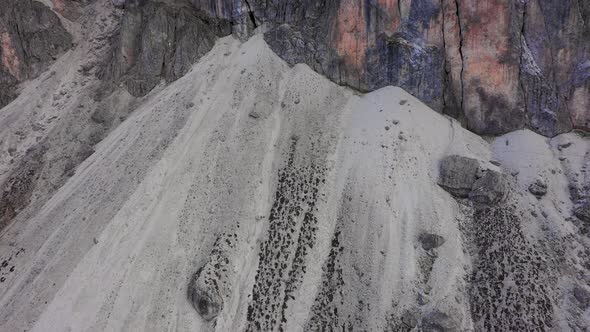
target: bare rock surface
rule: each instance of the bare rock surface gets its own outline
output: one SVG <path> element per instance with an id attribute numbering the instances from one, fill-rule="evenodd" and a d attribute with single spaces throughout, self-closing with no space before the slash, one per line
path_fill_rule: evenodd
<path id="1" fill-rule="evenodd" d="M 590 7 L 584 0 L 558 1 L 517 1 L 501 0 L 479 3 L 463 0 L 403 0 L 362 2 L 349 0 L 328 1 L 196 0 L 112 0 L 108 4 L 122 13 L 119 20 L 120 28 L 108 37 L 113 46 L 110 55 L 103 60 L 99 76 L 106 82 L 114 85 L 125 84 L 132 95 L 143 96 L 163 80 L 169 83 L 183 75 L 191 64 L 208 52 L 217 38 L 232 34 L 245 41 L 259 26 L 265 30 L 265 39 L 272 49 L 291 65 L 303 63 L 337 83 L 365 92 L 391 85 L 400 86 L 435 110 L 454 117 L 470 130 L 479 134 L 496 135 L 527 127 L 549 138 L 576 129 L 589 130 L 590 80 L 590 42 L 589 33 Z M 0 72 L 0 84 L 3 88 L 0 105 L 5 105 L 17 95 L 17 83 L 39 74 L 53 58 L 69 48 L 70 42 L 56 15 L 38 1 L 4 0 L 12 11 L 1 19 L 3 68 Z M 69 30 L 81 28 L 88 5 L 94 6 L 97 1 L 45 0 Z M 14 27 L 20 24 L 23 34 L 17 35 Z M 40 22 L 26 21 L 35 16 Z"/>
<path id="2" fill-rule="evenodd" d="M 525 127 L 549 137 L 578 128 L 589 129 L 590 71 L 590 42 L 589 33 L 590 5 L 585 1 L 536 0 L 520 1 L 499 0 L 479 2 L 464 0 L 383 0 L 366 2 L 349 0 L 328 1 L 302 0 L 297 1 L 225 0 L 219 1 L 191 0 L 194 5 L 216 17 L 229 19 L 234 23 L 233 30 L 242 36 L 251 27 L 264 23 L 268 25 L 265 39 L 274 51 L 290 64 L 304 63 L 334 81 L 364 91 L 371 91 L 387 85 L 400 86 L 434 109 L 460 119 L 469 129 L 480 134 L 501 134 Z"/>
<path id="3" fill-rule="evenodd" d="M 57 15 L 48 7 L 41 2 L 29 0 L 24 1 L 16 0 L 3 0 L 0 4 L 3 9 L 0 13 L 0 109 L 6 105 L 17 96 L 17 83 L 38 76 L 60 55 L 72 47 L 72 36 L 66 31 Z"/>
<path id="4" fill-rule="evenodd" d="M 581 174 L 587 138 L 570 133 L 549 141 L 529 131 L 513 133 L 491 144 L 432 110 L 399 88 L 387 87 L 362 96 L 330 82 L 304 65 L 288 67 L 258 35 L 244 43 L 232 37 L 223 38 L 181 78 L 164 87 L 157 87 L 140 100 L 129 96 L 124 86 L 101 101 L 135 109 L 121 120 L 121 112 L 98 114 L 94 107 L 83 114 L 88 124 L 74 131 L 102 127 L 104 138 L 93 145 L 93 151 L 56 190 L 40 176 L 33 192 L 35 202 L 14 213 L 13 221 L 2 231 L 2 269 L 0 327 L 4 330 L 161 330 L 248 331 L 271 330 L 488 330 L 587 326 L 587 319 L 581 313 L 583 303 L 573 297 L 575 285 L 584 283 L 587 241 L 579 229 L 584 225 L 565 219 L 575 208 L 567 185 Z M 441 161 L 450 156 L 469 156 L 470 191 L 481 191 L 487 205 L 449 194 L 438 185 Z M 528 185 L 539 175 L 553 188 L 541 201 L 528 193 Z M 37 113 L 63 111 L 55 123 L 63 123 L 78 105 L 65 103 L 61 108 L 40 108 Z M 74 77 L 87 80 L 86 87 L 99 88 L 103 83 L 73 69 Z M 43 158 L 57 155 L 55 129 Z M 518 177 L 499 190 L 502 175 L 518 170 Z M 13 157 L 34 141 L 14 141 Z M 525 151 L 533 151 L 536 157 L 527 162 L 517 157 Z M 62 151 L 82 148 L 79 142 L 60 145 Z M 556 149 L 565 139 L 574 143 L 568 149 Z M 83 96 L 93 90 L 63 90 Z M 569 259 L 579 256 L 582 264 L 570 265 Z M 42 133 L 30 127 L 24 136 Z M 536 218 L 528 212 L 531 206 L 539 211 Z M 37 102 L 19 97 L 15 103 Z M 584 185 L 573 191 L 583 197 Z M 485 162 L 498 159 L 500 167 Z M 554 156 L 567 156 L 567 164 Z M 2 169 L 11 169 L 7 158 Z M 43 162 L 41 169 L 54 169 Z M 83 64 L 88 59 L 72 57 Z"/>
<path id="5" fill-rule="evenodd" d="M 22 82 L 20 96 L 0 110 L 0 118 L 3 124 L 0 136 L 0 230 L 9 225 L 18 213 L 27 214 L 29 205 L 32 211 L 41 207 L 76 171 L 76 167 L 93 153 L 97 144 L 133 110 L 134 98 L 124 91 L 116 91 L 108 96 L 103 91 L 102 84 L 94 75 L 97 65 L 109 50 L 108 36 L 112 35 L 118 26 L 118 18 L 113 12 L 110 1 L 100 1 L 91 6 L 80 7 L 78 14 L 83 26 L 67 26 L 68 33 L 63 26 L 52 26 L 69 21 L 59 17 L 39 2 L 32 1 L 33 7 L 44 9 L 39 15 L 27 14 L 32 21 L 27 23 L 30 29 L 40 20 L 43 27 L 28 43 L 33 45 L 33 41 L 45 34 L 65 34 L 70 42 L 77 44 L 75 48 L 43 65 L 48 67 L 46 71 L 37 73 L 38 79 Z M 24 1 L 11 10 L 17 10 L 31 1 Z M 27 56 L 33 56 L 38 60 L 44 58 L 35 56 L 34 51 L 28 51 Z M 58 52 L 57 49 L 48 48 L 44 51 Z M 48 36 L 44 43 L 52 42 Z"/>
<path id="6" fill-rule="evenodd" d="M 144 96 L 163 80 L 170 82 L 182 77 L 198 59 L 210 51 L 218 37 L 229 35 L 231 30 L 229 21 L 211 17 L 193 7 L 187 2 L 182 1 L 172 2 L 145 1 L 116 2 L 117 7 L 126 8 L 121 18 L 119 31 L 113 38 L 111 55 L 105 59 L 101 69 L 98 74 L 101 79 L 114 84 L 123 83 L 131 94 L 135 96 Z"/>

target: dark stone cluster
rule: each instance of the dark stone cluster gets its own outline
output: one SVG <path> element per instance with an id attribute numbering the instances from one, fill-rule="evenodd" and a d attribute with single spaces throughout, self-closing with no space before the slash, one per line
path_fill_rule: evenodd
<path id="1" fill-rule="evenodd" d="M 504 205 L 500 207 L 478 209 L 475 213 L 472 232 L 473 242 L 476 247 L 473 270 L 469 280 L 471 309 L 475 329 L 479 331 L 547 331 L 554 325 L 552 321 L 554 297 L 553 288 L 556 280 L 552 268 L 556 264 L 546 249 L 537 244 L 531 243 L 525 236 L 521 227 L 521 222 L 513 206 Z"/>
<path id="2" fill-rule="evenodd" d="M 16 264 L 14 260 L 22 253 L 25 252 L 25 248 L 20 248 L 14 251 L 8 256 L 0 257 L 0 283 L 4 283 L 9 275 L 15 272 L 16 268 Z"/>
<path id="3" fill-rule="evenodd" d="M 247 331 L 257 331 L 284 330 L 284 325 L 287 321 L 285 314 L 289 301 L 295 298 L 293 294 L 299 286 L 306 271 L 306 257 L 315 244 L 315 237 L 318 221 L 316 216 L 319 191 L 320 186 L 325 182 L 324 178 L 326 170 L 325 166 L 318 165 L 313 161 L 304 166 L 298 166 L 295 161 L 295 148 L 298 140 L 294 138 L 291 142 L 291 149 L 287 165 L 279 171 L 277 188 L 268 221 L 268 233 L 265 241 L 260 244 L 258 268 L 252 293 L 252 298 L 247 311 Z"/>
<path id="4" fill-rule="evenodd" d="M 15 168 L 4 183 L 0 184 L 0 188 L 4 189 L 0 196 L 0 230 L 7 226 L 16 215 L 29 204 L 31 198 L 41 174 L 44 163 L 45 153 L 48 147 L 44 144 L 39 144 L 29 149 L 20 163 L 19 167 Z"/>
<path id="5" fill-rule="evenodd" d="M 305 330 L 310 331 L 332 331 L 348 330 L 352 325 L 340 321 L 338 309 L 339 305 L 344 305 L 344 296 L 342 288 L 344 286 L 343 271 L 340 260 L 340 255 L 344 249 L 340 241 L 341 230 L 336 230 L 332 238 L 330 252 L 326 261 L 322 269 L 322 281 L 320 290 L 314 301 L 311 311 L 311 317 L 307 323 Z"/>

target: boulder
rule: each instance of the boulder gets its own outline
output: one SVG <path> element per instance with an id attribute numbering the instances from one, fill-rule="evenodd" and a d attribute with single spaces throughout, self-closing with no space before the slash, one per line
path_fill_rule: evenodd
<path id="1" fill-rule="evenodd" d="M 410 330 L 414 328 L 418 323 L 419 315 L 416 310 L 407 310 L 402 314 L 401 318 L 401 322 L 406 329 Z"/>
<path id="2" fill-rule="evenodd" d="M 427 332 L 457 332 L 460 330 L 458 325 L 456 321 L 448 315 L 438 310 L 435 310 L 425 315 L 422 319 L 421 324 L 422 331 Z"/>
<path id="3" fill-rule="evenodd" d="M 543 179 L 539 178 L 534 181 L 534 182 L 530 184 L 528 188 L 529 192 L 539 198 L 543 197 L 547 192 L 547 185 Z"/>
<path id="4" fill-rule="evenodd" d="M 440 169 L 438 184 L 444 189 L 453 195 L 462 198 L 468 197 L 476 178 L 479 167 L 479 163 L 476 159 L 455 155 L 451 155 L 442 159 L 439 166 L 439 171 Z"/>
<path id="5" fill-rule="evenodd" d="M 429 250 L 440 247 L 441 246 L 445 243 L 445 241 L 444 237 L 440 236 L 441 235 L 426 233 L 424 233 L 419 236 L 418 240 L 419 240 L 424 250 Z"/>
<path id="6" fill-rule="evenodd" d="M 469 194 L 469 198 L 476 203 L 486 205 L 494 205 L 503 201 L 507 196 L 510 186 L 508 177 L 504 174 L 493 170 L 487 170 L 481 178 L 477 179 L 473 185 L 472 191 Z"/>
<path id="7" fill-rule="evenodd" d="M 207 276 L 210 274 L 205 273 L 207 267 L 204 268 L 199 270 L 192 278 L 188 288 L 188 298 L 190 302 L 204 320 L 209 321 L 215 318 L 221 312 L 223 305 L 223 300 L 220 294 L 216 282 Z"/>

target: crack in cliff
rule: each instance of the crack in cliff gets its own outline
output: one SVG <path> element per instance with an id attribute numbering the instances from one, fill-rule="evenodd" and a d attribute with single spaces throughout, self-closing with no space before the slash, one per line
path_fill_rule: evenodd
<path id="1" fill-rule="evenodd" d="M 244 0 L 245 3 L 248 9 L 248 14 L 249 18 L 251 21 L 253 25 L 253 26 L 255 30 L 258 26 L 256 22 L 256 19 L 254 13 L 250 4 L 248 0 Z"/>
<path id="2" fill-rule="evenodd" d="M 582 8 L 580 4 L 580 1 L 576 1 L 577 9 L 578 7 L 577 11 L 579 14 L 580 18 L 582 22 L 583 27 L 586 27 L 586 22 L 585 18 L 583 14 Z"/>
<path id="3" fill-rule="evenodd" d="M 522 24 L 520 34 L 520 47 L 521 47 L 519 60 L 518 75 L 519 86 L 523 97 L 523 103 L 526 120 L 526 123 L 530 125 L 530 116 L 528 110 L 528 103 L 527 94 L 523 84 L 522 75 L 523 57 L 525 50 L 524 48 L 526 44 L 525 33 L 526 11 L 526 2 L 523 7 Z"/>
<path id="4" fill-rule="evenodd" d="M 442 17 L 442 23 L 441 28 L 442 32 L 443 54 L 443 66 L 444 74 L 443 83 L 444 85 L 442 91 L 443 94 L 442 99 L 443 103 L 442 108 L 442 114 L 448 113 L 447 108 L 447 101 L 446 103 L 447 95 L 447 89 L 450 83 L 449 80 L 450 71 L 448 70 L 447 57 L 446 32 L 445 31 L 446 24 L 445 15 L 445 4 L 444 0 L 441 0 L 440 3 L 441 9 L 443 10 Z M 398 5 L 399 7 L 399 0 Z"/>
<path id="5" fill-rule="evenodd" d="M 459 9 L 459 0 L 455 0 L 457 22 L 459 30 L 459 52 L 461 60 L 461 69 L 460 73 L 461 91 L 460 110 L 462 114 L 465 114 L 464 105 L 464 76 L 465 58 L 463 53 L 464 39 L 463 32 L 463 28 L 461 22 L 460 14 Z"/>

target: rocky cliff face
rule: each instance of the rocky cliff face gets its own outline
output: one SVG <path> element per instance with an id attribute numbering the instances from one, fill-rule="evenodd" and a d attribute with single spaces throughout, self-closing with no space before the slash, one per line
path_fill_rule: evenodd
<path id="1" fill-rule="evenodd" d="M 589 135 L 571 128 L 588 128 L 588 69 L 587 4 L 581 1 L 423 1 L 97 0 L 56 0 L 30 1 L 0 0 L 10 11 L 0 13 L 2 30 L 0 84 L 7 104 L 0 112 L 0 331 L 166 330 L 193 331 L 327 330 L 366 331 L 584 331 L 590 324 L 590 145 Z M 551 139 L 524 129 L 486 140 L 461 127 L 461 123 L 437 113 L 401 89 L 386 85 L 397 84 L 478 133 L 497 133 L 527 126 L 547 136 L 570 130 Z M 359 90 L 376 90 L 365 95 L 335 84 L 324 77 Z"/>
<path id="2" fill-rule="evenodd" d="M 194 1 L 195 5 L 219 16 L 238 21 L 247 16 L 258 23 L 267 22 L 268 28 L 265 39 L 278 54 L 291 64 L 303 62 L 335 81 L 367 92 L 388 85 L 401 86 L 436 110 L 457 117 L 470 129 L 481 134 L 500 134 L 526 126 L 548 137 L 577 128 L 589 129 L 590 124 L 588 108 L 590 102 L 590 42 L 589 34 L 590 4 L 577 0 L 523 1 L 497 0 L 481 2 L 462 0 L 384 0 L 362 1 L 347 0 L 333 1 L 243 1 L 222 1 Z"/>
<path id="3" fill-rule="evenodd" d="M 99 74 L 102 79 L 114 83 L 123 82 L 131 94 L 135 96 L 142 96 L 148 93 L 163 79 L 169 82 L 173 81 L 184 75 L 191 65 L 212 48 L 217 37 L 231 34 L 231 28 L 227 19 L 216 19 L 190 6 L 189 2 L 181 1 L 162 2 L 154 1 L 117 1 L 113 4 L 125 9 L 118 34 L 113 38 L 111 55 L 106 59 L 105 66 Z"/>
<path id="4" fill-rule="evenodd" d="M 583 331 L 590 323 L 590 251 L 587 173 L 590 162 L 590 140 L 579 133 L 567 133 L 548 139 L 525 129 L 486 141 L 432 110 L 400 88 L 388 87 L 363 95 L 337 85 L 303 65 L 288 67 L 258 35 L 243 43 L 231 37 L 223 38 L 181 78 L 130 103 L 99 104 L 91 113 L 86 110 L 96 103 L 68 85 L 57 107 L 34 107 L 45 100 L 43 90 L 31 89 L 4 109 L 23 122 L 39 112 L 40 118 L 59 115 L 42 134 L 29 127 L 19 128 L 27 138 L 47 137 L 47 150 L 31 151 L 31 159 L 16 165 L 0 157 L 0 170 L 15 169 L 39 175 L 34 187 L 53 188 L 59 184 L 47 169 L 62 172 L 58 163 L 76 151 L 80 140 L 95 126 L 82 126 L 85 115 L 107 127 L 123 113 L 107 114 L 120 107 L 134 112 L 95 146 L 82 164 L 68 167 L 69 179 L 58 189 L 38 193 L 49 202 L 25 206 L 0 234 L 0 331 L 9 331 L 363 331 Z M 96 77 L 77 75 L 46 83 L 44 75 L 33 81 L 51 87 L 74 83 L 101 86 Z M 0 115 L 0 139 L 8 139 L 15 122 Z M 77 68 L 87 59 L 69 54 L 64 66 Z M 28 142 L 15 142 L 17 156 Z M 79 133 L 73 139 L 60 128 Z M 14 107 L 30 101 L 33 107 Z M 65 70 L 54 66 L 57 76 Z M 77 98 L 86 106 L 77 108 Z"/>
<path id="5" fill-rule="evenodd" d="M 0 107 L 4 106 L 16 96 L 16 84 L 21 81 L 35 77 L 47 68 L 48 64 L 55 60 L 57 56 L 72 47 L 72 38 L 62 25 L 57 15 L 42 3 L 30 0 L 1 0 L 0 5 L 2 9 L 0 16 Z"/>
<path id="6" fill-rule="evenodd" d="M 99 76 L 107 82 L 124 83 L 132 95 L 143 96 L 163 79 L 169 83 L 184 74 L 187 68 L 210 49 L 216 38 L 231 33 L 244 38 L 257 26 L 266 23 L 265 38 L 273 50 L 290 64 L 304 63 L 336 82 L 363 91 L 370 91 L 389 85 L 400 86 L 436 110 L 459 119 L 468 129 L 480 134 L 499 134 L 526 127 L 548 137 L 575 129 L 590 128 L 590 24 L 590 5 L 583 1 L 497 0 L 481 2 L 462 0 L 405 0 L 339 1 L 183 0 L 171 1 L 117 0 L 111 4 L 124 10 L 119 31 L 113 38 L 113 48 Z M 34 27 L 36 38 L 50 44 L 48 48 L 36 44 L 23 46 L 9 29 L 2 37 L 3 68 L 0 72 L 0 85 L 11 86 L 39 70 L 44 62 L 67 47 L 68 40 L 56 17 L 38 2 L 25 1 L 16 6 L 16 10 L 46 11 L 44 23 L 26 24 L 15 15 L 0 20 Z M 79 18 L 78 9 L 88 1 L 53 0 L 54 10 L 70 20 Z M 0 99 L 5 103 L 14 95 L 14 88 L 8 88 Z M 18 51 L 19 47 L 29 47 L 34 52 Z"/>

